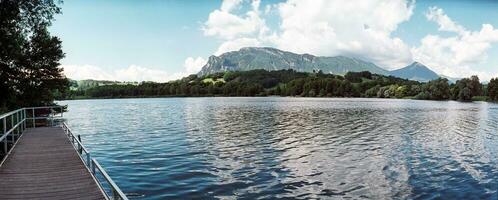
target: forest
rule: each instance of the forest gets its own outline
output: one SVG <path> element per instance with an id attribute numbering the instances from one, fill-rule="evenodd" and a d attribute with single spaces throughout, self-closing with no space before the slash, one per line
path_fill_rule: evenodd
<path id="1" fill-rule="evenodd" d="M 204 76 L 191 75 L 182 79 L 165 83 L 144 82 L 137 84 L 113 84 L 103 85 L 82 89 L 77 87 L 60 97 L 66 99 L 91 98 L 116 98 L 139 97 L 192 97 L 215 96 L 288 96 L 311 97 L 354 97 L 377 98 L 405 98 L 427 100 L 455 100 L 462 101 L 485 100 L 498 100 L 498 79 L 492 79 L 488 85 L 483 85 L 477 76 L 473 76 L 459 80 L 455 83 L 450 83 L 446 78 L 441 78 L 424 83 L 395 77 L 375 74 L 368 72 L 349 72 L 343 76 L 323 73 L 319 71 L 311 73 L 299 72 L 292 70 L 269 71 L 263 70 L 254 70 L 250 71 L 242 71 L 217 73 Z"/>

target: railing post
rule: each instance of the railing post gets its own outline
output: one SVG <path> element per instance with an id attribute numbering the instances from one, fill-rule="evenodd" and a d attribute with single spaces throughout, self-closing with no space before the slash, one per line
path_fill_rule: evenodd
<path id="1" fill-rule="evenodd" d="M 80 156 L 82 153 L 82 149 L 83 151 L 82 146 L 81 139 L 80 135 L 77 135 L 77 139 L 79 142 L 79 150 L 78 148 L 79 152 Z"/>
<path id="2" fill-rule="evenodd" d="M 27 127 L 27 114 L 26 109 L 23 109 L 23 114 L 24 120 L 23 125 L 25 130 Z"/>
<path id="3" fill-rule="evenodd" d="M 8 150 L 8 142 L 6 137 L 3 143 L 4 143 L 4 150 L 5 156 L 7 154 Z"/>
<path id="4" fill-rule="evenodd" d="M 89 152 L 87 152 L 87 164 L 89 168 L 90 168 L 92 164 L 91 163 L 91 156 Z"/>
<path id="5" fill-rule="evenodd" d="M 94 164 L 92 159 L 91 164 L 92 174 L 95 175 L 96 173 L 96 169 L 95 162 Z"/>
<path id="6" fill-rule="evenodd" d="M 112 196 L 113 200 L 117 200 L 120 199 L 118 194 L 115 188 L 112 188 Z"/>
<path id="7" fill-rule="evenodd" d="M 21 121 L 21 111 L 20 111 L 18 112 L 17 113 L 17 123 L 15 124 L 19 124 L 18 125 L 19 131 L 20 129 L 19 135 L 23 132 L 22 125 L 18 123 L 22 122 Z"/>
<path id="8" fill-rule="evenodd" d="M 11 130 L 14 126 L 14 115 L 11 115 Z M 16 130 L 12 130 L 11 133 L 12 144 L 14 144 L 15 143 L 14 138 L 14 131 Z"/>
<path id="9" fill-rule="evenodd" d="M 35 110 L 36 109 L 32 108 L 32 116 L 33 124 L 33 128 L 36 128 L 36 123 L 35 120 L 36 122 L 35 115 Z"/>
<path id="10" fill-rule="evenodd" d="M 6 126 L 7 126 L 6 122 L 6 118 L 7 117 L 3 118 L 3 134 L 4 136 L 7 132 L 7 130 Z M 7 145 L 8 141 L 6 136 L 4 142 L 4 153 L 7 154 L 8 150 L 8 143 Z"/>

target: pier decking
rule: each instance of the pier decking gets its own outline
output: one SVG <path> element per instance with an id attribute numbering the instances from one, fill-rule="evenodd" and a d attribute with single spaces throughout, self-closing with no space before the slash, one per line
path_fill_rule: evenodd
<path id="1" fill-rule="evenodd" d="M 67 124 L 61 121 L 64 108 L 59 106 L 39 107 L 24 108 L 0 115 L 0 130 L 4 130 L 0 137 L 0 153 L 2 160 L 0 167 L 0 199 L 54 199 L 75 199 L 88 200 L 99 199 L 128 200 L 126 196 L 114 182 L 96 160 L 92 158 L 90 153 L 82 144 L 79 136 L 75 136 Z"/>
<path id="2" fill-rule="evenodd" d="M 11 153 L 0 168 L 0 199 L 105 199 L 103 193 L 66 136 L 62 128 L 58 127 L 43 127 L 39 128 L 27 129 L 22 136 Z"/>

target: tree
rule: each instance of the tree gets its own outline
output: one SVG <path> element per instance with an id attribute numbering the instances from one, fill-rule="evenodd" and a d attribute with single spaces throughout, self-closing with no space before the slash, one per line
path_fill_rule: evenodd
<path id="1" fill-rule="evenodd" d="M 404 86 L 400 86 L 396 88 L 395 94 L 396 98 L 405 98 L 403 97 L 407 96 L 409 88 L 409 86 L 402 85 Z"/>
<path id="2" fill-rule="evenodd" d="M 450 88 L 448 83 L 448 79 L 444 78 L 439 78 L 429 82 L 425 85 L 425 89 L 429 95 L 429 98 L 433 100 L 445 100 L 449 99 L 450 95 Z"/>
<path id="3" fill-rule="evenodd" d="M 12 109 L 23 106 L 32 106 L 52 104 L 54 99 L 54 94 L 64 92 L 68 86 L 68 81 L 62 74 L 62 70 L 58 68 L 60 59 L 62 59 L 64 55 L 61 49 L 61 41 L 56 37 L 50 36 L 47 28 L 50 26 L 54 15 L 60 13 L 60 9 L 54 0 L 1 0 L 0 5 L 0 93 L 0 110 L 5 110 Z"/>
<path id="4" fill-rule="evenodd" d="M 376 85 L 375 87 L 370 88 L 365 91 L 365 97 L 376 97 L 378 92 L 380 89 L 380 85 Z"/>
<path id="5" fill-rule="evenodd" d="M 451 93 L 452 99 L 462 101 L 471 101 L 474 96 L 479 96 L 483 94 L 482 86 L 477 76 L 472 76 L 469 78 L 464 78 L 460 80 L 457 81 L 456 84 L 452 85 L 451 89 Z"/>
<path id="6" fill-rule="evenodd" d="M 470 89 L 472 97 L 473 96 L 479 96 L 483 95 L 483 87 L 479 80 L 478 76 L 474 75 L 470 78 L 469 90 Z"/>
<path id="7" fill-rule="evenodd" d="M 488 95 L 492 101 L 498 101 L 498 78 L 492 78 L 488 84 Z"/>

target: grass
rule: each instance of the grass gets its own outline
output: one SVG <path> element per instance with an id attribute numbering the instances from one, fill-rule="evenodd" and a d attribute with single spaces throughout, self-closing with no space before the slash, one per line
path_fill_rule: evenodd
<path id="1" fill-rule="evenodd" d="M 487 96 L 474 96 L 472 99 L 472 101 L 489 101 L 489 97 Z"/>
<path id="2" fill-rule="evenodd" d="M 206 78 L 201 81 L 204 83 L 211 83 L 216 84 L 214 83 L 220 82 L 225 83 L 225 80 L 221 78 L 221 79 L 219 78 L 215 80 L 212 78 Z"/>

